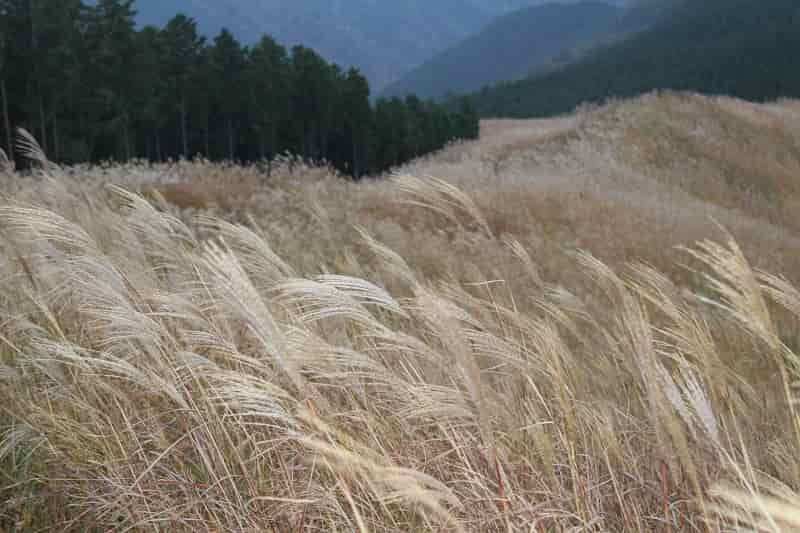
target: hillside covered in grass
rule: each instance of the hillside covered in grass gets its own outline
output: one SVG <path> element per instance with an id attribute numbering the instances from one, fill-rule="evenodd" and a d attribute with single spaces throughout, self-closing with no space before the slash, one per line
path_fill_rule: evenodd
<path id="1" fill-rule="evenodd" d="M 800 528 L 800 437 L 793 385 L 800 377 L 800 228 L 796 216 L 800 192 L 800 102 L 787 100 L 765 104 L 679 93 L 652 94 L 555 119 L 484 121 L 481 139 L 458 144 L 400 167 L 389 179 L 356 183 L 298 161 L 277 161 L 271 179 L 256 167 L 209 163 L 56 167 L 28 142 L 40 171 L 26 177 L 3 165 L 0 204 L 0 530 L 11 530 L 474 532 L 587 531 L 791 531 Z"/>
<path id="2" fill-rule="evenodd" d="M 655 89 L 693 90 L 709 94 L 725 94 L 756 101 L 800 95 L 800 61 L 796 52 L 800 47 L 800 13 L 794 0 L 710 0 L 701 2 L 682 2 L 660 23 L 619 43 L 612 45 L 558 71 L 513 82 L 503 83 L 476 95 L 477 104 L 483 116 L 507 116 L 522 117 L 545 116 L 569 112 L 584 102 L 599 102 L 611 97 L 630 97 Z"/>

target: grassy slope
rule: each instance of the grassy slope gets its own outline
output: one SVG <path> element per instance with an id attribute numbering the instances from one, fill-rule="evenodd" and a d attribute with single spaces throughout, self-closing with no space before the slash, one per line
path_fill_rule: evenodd
<path id="1" fill-rule="evenodd" d="M 800 47 L 800 12 L 794 0 L 772 0 L 768 2 L 753 0 L 710 0 L 703 2 L 689 2 L 672 16 L 651 28 L 556 72 L 511 83 L 502 84 L 477 96 L 478 107 L 485 116 L 543 116 L 568 112 L 584 101 L 600 101 L 611 96 L 626 97 L 657 89 L 693 90 L 713 94 L 728 94 L 759 101 L 800 94 L 800 65 L 795 51 Z"/>
<path id="2" fill-rule="evenodd" d="M 737 490 L 756 490 L 756 475 L 735 473 L 743 463 L 788 485 L 777 497 L 791 504 L 768 531 L 798 527 L 793 489 L 800 487 L 800 446 L 782 385 L 794 380 L 787 362 L 796 362 L 799 295 L 785 281 L 752 273 L 755 266 L 800 282 L 800 230 L 794 217 L 795 178 L 800 172 L 800 106 L 796 101 L 759 106 L 734 100 L 666 93 L 548 121 L 486 121 L 483 141 L 459 145 L 403 168 L 404 178 L 356 184 L 333 178 L 323 169 L 283 166 L 270 181 L 253 170 L 195 163 L 173 167 L 52 170 L 54 182 L 11 176 L 3 181 L 0 304 L 0 402 L 4 429 L 0 444 L 0 529 L 160 528 L 169 530 L 500 531 L 551 531 L 572 527 L 618 531 L 674 531 L 698 527 L 717 512 L 698 504 L 721 479 L 733 485 L 712 498 L 720 504 L 735 499 Z M 110 182 L 170 200 L 164 211 L 104 187 Z M 726 238 L 709 217 L 723 224 L 741 246 L 694 245 L 698 240 Z M 675 250 L 675 245 L 695 246 L 695 256 Z M 759 518 L 740 511 L 740 526 Z M 724 525 L 714 519 L 706 527 L 717 533 Z M 208 221 L 212 215 L 244 226 Z M 227 191 L 224 208 L 211 207 Z M 410 177 L 436 175 L 444 182 Z"/>

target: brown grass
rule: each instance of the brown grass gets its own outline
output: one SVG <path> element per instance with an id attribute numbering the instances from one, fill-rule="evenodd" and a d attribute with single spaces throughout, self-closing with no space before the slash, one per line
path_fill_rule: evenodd
<path id="1" fill-rule="evenodd" d="M 0 530 L 123 531 L 711 531 L 792 531 L 800 527 L 800 428 L 795 406 L 800 322 L 800 239 L 784 198 L 770 211 L 771 194 L 794 195 L 796 102 L 755 106 L 731 100 L 665 93 L 549 121 L 487 121 L 482 141 L 457 145 L 406 166 L 392 179 L 350 183 L 324 170 L 282 161 L 269 179 L 260 169 L 196 162 L 171 166 L 51 169 L 49 177 L 4 181 L 0 221 Z M 501 168 L 486 157 L 503 151 Z M 755 171 L 760 182 L 741 188 Z M 764 149 L 751 160 L 739 152 Z"/>
<path id="2" fill-rule="evenodd" d="M 634 164 L 654 170 L 656 175 L 705 201 L 738 210 L 786 228 L 799 229 L 795 213 L 800 201 L 800 127 L 781 113 L 728 99 L 709 100 L 679 96 L 670 96 L 646 107 L 642 107 L 626 131 L 623 148 L 628 157 L 634 158 Z"/>

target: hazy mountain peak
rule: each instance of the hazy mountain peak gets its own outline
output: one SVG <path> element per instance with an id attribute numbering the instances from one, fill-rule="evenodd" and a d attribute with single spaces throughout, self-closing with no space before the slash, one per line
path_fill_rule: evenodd
<path id="1" fill-rule="evenodd" d="M 630 25 L 623 15 L 626 11 L 599 0 L 586 0 L 578 3 L 548 4 L 526 7 L 498 17 L 478 33 L 443 51 L 388 86 L 383 93 L 386 97 L 413 94 L 428 98 L 440 98 L 449 93 L 464 93 L 476 91 L 487 85 L 523 78 L 535 72 L 554 68 L 579 56 L 594 46 L 620 37 L 639 28 L 640 24 Z"/>

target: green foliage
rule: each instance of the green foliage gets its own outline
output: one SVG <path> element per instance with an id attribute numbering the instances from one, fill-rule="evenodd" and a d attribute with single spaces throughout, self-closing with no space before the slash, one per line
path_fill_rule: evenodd
<path id="1" fill-rule="evenodd" d="M 202 155 L 208 158 L 244 161 L 269 160 L 286 151 L 314 161 L 329 163 L 355 177 L 380 172 L 414 157 L 440 148 L 453 139 L 477 136 L 478 118 L 468 104 L 451 112 L 433 103 L 410 99 L 370 105 L 370 86 L 358 69 L 344 71 L 307 47 L 297 46 L 289 52 L 266 35 L 253 47 L 245 47 L 226 29 L 206 44 L 193 19 L 178 14 L 162 28 L 149 26 L 136 30 L 134 0 L 100 0 L 90 6 L 78 0 L 0 0 L 0 138 L 6 143 L 15 127 L 24 127 L 34 133 L 50 157 L 59 162 L 145 159 L 154 160 Z"/>
<path id="2" fill-rule="evenodd" d="M 290 91 L 289 74 L 290 63 L 286 50 L 271 38 L 266 36 L 251 50 L 250 58 L 245 75 L 250 89 L 249 97 L 249 107 L 252 111 L 253 127 L 258 137 L 260 159 L 274 157 L 278 140 L 277 135 L 278 127 L 286 117 Z"/>
<path id="3" fill-rule="evenodd" d="M 196 88 L 195 83 L 198 69 L 201 68 L 200 60 L 204 39 L 198 35 L 196 23 L 184 15 L 178 15 L 169 21 L 165 28 L 161 33 L 161 50 L 163 55 L 161 72 L 166 90 L 166 101 L 173 107 L 170 111 L 179 113 L 181 128 L 181 154 L 187 157 L 189 148 L 188 129 L 187 123 L 188 119 L 189 103 Z"/>
<path id="4" fill-rule="evenodd" d="M 624 41 L 595 52 L 583 60 L 551 73 L 486 89 L 476 96 L 476 105 L 483 116 L 533 117 L 565 113 L 585 102 L 599 102 L 612 97 L 627 97 L 658 89 L 687 90 L 715 94 L 725 94 L 757 101 L 800 96 L 800 17 L 796 0 L 705 0 L 701 2 L 682 2 L 662 21 Z"/>

